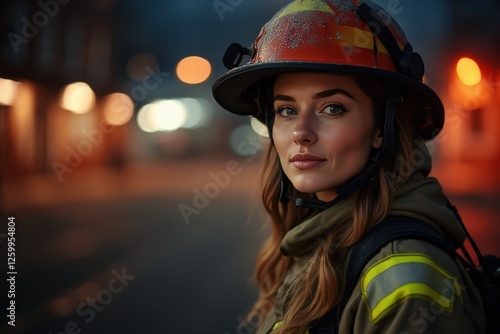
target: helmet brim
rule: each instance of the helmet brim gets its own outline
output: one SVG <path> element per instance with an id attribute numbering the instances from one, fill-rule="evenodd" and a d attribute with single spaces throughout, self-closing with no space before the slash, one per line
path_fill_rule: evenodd
<path id="1" fill-rule="evenodd" d="M 417 103 L 416 111 L 423 114 L 419 118 L 425 121 L 419 127 L 419 134 L 426 140 L 431 139 L 439 133 L 444 123 L 444 107 L 438 95 L 428 86 L 410 77 L 383 69 L 352 65 L 299 62 L 288 62 L 259 63 L 244 65 L 231 70 L 217 79 L 213 85 L 212 90 L 215 100 L 225 109 L 235 114 L 255 116 L 263 121 L 257 106 L 255 93 L 249 90 L 263 80 L 270 78 L 282 73 L 291 72 L 317 72 L 351 76 L 369 77 L 386 84 L 395 89 L 401 90 L 414 96 Z"/>

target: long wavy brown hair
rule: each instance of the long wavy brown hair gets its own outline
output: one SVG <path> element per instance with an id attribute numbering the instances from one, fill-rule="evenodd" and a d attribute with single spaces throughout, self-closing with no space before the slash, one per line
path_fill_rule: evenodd
<path id="1" fill-rule="evenodd" d="M 345 281 L 344 274 L 344 266 L 347 253 L 350 248 L 365 232 L 368 228 L 378 223 L 388 214 L 395 189 L 402 183 L 400 177 L 397 184 L 392 184 L 389 175 L 398 175 L 396 160 L 407 161 L 413 167 L 413 143 L 416 130 L 414 126 L 416 122 L 415 102 L 411 96 L 404 96 L 405 101 L 397 106 L 395 121 L 397 150 L 395 154 L 384 162 L 375 178 L 361 187 L 353 196 L 354 203 L 351 218 L 325 237 L 324 242 L 320 242 L 310 258 L 301 270 L 303 276 L 294 282 L 287 292 L 287 303 L 281 326 L 274 330 L 272 334 L 303 334 L 310 324 L 322 317 L 340 300 Z M 279 202 L 280 187 L 279 182 L 281 172 L 278 155 L 275 148 L 271 142 L 264 158 L 261 174 L 262 203 L 270 218 L 271 224 L 271 234 L 262 247 L 258 256 L 255 276 L 259 289 L 259 297 L 249 314 L 249 320 L 257 318 L 260 325 L 276 303 L 277 292 L 287 272 L 293 264 L 293 258 L 283 255 L 280 251 L 280 244 L 286 233 L 312 214 L 312 210 L 296 207 L 292 201 L 285 205 Z M 370 80 L 355 78 L 356 82 L 365 93 L 372 98 L 373 113 L 376 125 L 383 128 L 387 90 L 381 83 Z M 315 194 L 303 194 L 292 188 L 290 192 L 297 197 L 313 198 Z"/>

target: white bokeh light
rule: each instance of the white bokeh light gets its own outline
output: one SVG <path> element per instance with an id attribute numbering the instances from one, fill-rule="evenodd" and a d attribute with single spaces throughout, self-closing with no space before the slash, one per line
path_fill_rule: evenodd
<path id="1" fill-rule="evenodd" d="M 202 127 L 208 125 L 211 117 L 211 113 L 202 99 L 192 98 L 182 98 L 178 99 L 184 106 L 186 111 L 186 118 L 184 123 L 181 127 L 188 129 L 194 129 Z"/>
<path id="2" fill-rule="evenodd" d="M 84 114 L 88 112 L 93 108 L 95 101 L 95 95 L 91 87 L 87 83 L 83 82 L 73 82 L 75 83 L 68 84 L 63 90 L 60 104 L 61 108 L 65 109 L 76 114 Z"/>
<path id="3" fill-rule="evenodd" d="M 154 121 L 157 127 L 157 131 L 173 131 L 178 129 L 182 126 L 186 119 L 186 111 L 184 105 L 180 101 L 174 100 L 160 100 L 153 103 L 157 107 L 154 108 L 152 113 Z"/>
<path id="4" fill-rule="evenodd" d="M 152 109 L 154 109 L 156 105 L 151 104 L 147 104 L 140 108 L 137 115 L 137 123 L 140 129 L 145 132 L 152 132 L 156 131 L 156 130 L 153 124 L 151 124 L 149 115 L 151 114 Z"/>
<path id="5" fill-rule="evenodd" d="M 253 117 L 251 117 L 251 119 L 250 123 L 253 130 L 259 135 L 263 137 L 269 137 L 268 129 L 266 125 L 260 122 L 260 121 Z"/>
<path id="6" fill-rule="evenodd" d="M 185 123 L 187 114 L 185 105 L 181 101 L 172 99 L 172 100 L 163 100 L 157 100 L 142 107 L 138 112 L 137 121 L 140 128 L 146 132 L 169 131 L 174 131 L 182 127 Z"/>
<path id="7" fill-rule="evenodd" d="M 0 105 L 5 105 L 9 106 L 10 105 L 14 102 L 20 83 L 9 79 L 0 78 Z"/>

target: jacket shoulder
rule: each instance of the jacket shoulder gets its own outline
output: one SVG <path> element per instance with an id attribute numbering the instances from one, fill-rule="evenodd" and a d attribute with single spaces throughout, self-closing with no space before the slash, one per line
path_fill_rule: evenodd
<path id="1" fill-rule="evenodd" d="M 431 303 L 446 312 L 452 312 L 456 300 L 463 304 L 462 286 L 458 278 L 459 274 L 454 261 L 447 253 L 436 246 L 425 241 L 412 239 L 395 240 L 385 246 L 366 266 L 360 280 L 362 298 L 368 309 L 371 321 L 375 323 L 392 310 L 407 300 L 412 299 L 422 300 Z"/>
<path id="2" fill-rule="evenodd" d="M 413 332 L 417 329 L 439 331 L 447 331 L 456 327 L 456 333 L 476 333 L 475 328 L 481 327 L 481 318 L 482 306 L 480 296 L 471 283 L 465 270 L 457 261 L 444 250 L 427 241 L 412 238 L 395 240 L 382 247 L 378 253 L 370 259 L 363 269 L 360 277 L 342 315 L 339 332 L 360 333 L 399 332 L 404 331 Z"/>

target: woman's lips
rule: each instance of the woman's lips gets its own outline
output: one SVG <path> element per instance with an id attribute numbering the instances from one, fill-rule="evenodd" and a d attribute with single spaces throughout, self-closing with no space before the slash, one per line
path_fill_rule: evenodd
<path id="1" fill-rule="evenodd" d="M 327 160 L 310 154 L 305 153 L 307 154 L 295 154 L 290 160 L 292 164 L 295 168 L 304 170 L 305 169 L 309 169 L 315 167 L 320 164 Z"/>

